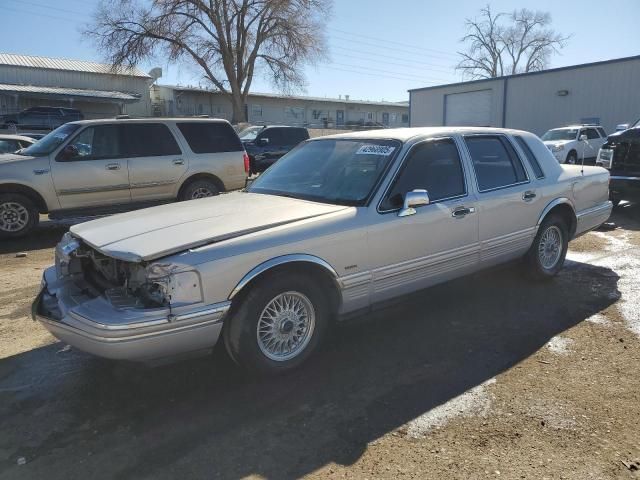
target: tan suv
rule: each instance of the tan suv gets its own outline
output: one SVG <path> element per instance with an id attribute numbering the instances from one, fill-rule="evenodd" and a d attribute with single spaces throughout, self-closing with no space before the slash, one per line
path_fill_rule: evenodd
<path id="1" fill-rule="evenodd" d="M 224 191 L 238 189 L 244 187 L 249 160 L 235 131 L 227 121 L 197 118 L 177 118 L 173 119 L 115 119 L 72 122 L 61 126 L 33 145 L 15 154 L 0 155 L 0 238 L 23 236 L 37 225 L 40 213 L 48 213 L 51 218 L 98 215 L 134 209 L 175 200 L 187 200 L 212 196 Z"/>

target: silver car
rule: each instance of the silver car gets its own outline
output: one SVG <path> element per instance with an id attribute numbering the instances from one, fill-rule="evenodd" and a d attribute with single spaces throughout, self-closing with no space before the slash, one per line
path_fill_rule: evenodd
<path id="1" fill-rule="evenodd" d="M 56 248 L 56 265 L 45 271 L 42 290 L 33 305 L 33 313 L 57 338 L 89 353 L 115 359 L 146 360 L 209 348 L 222 339 L 231 357 L 243 367 L 267 373 L 289 370 L 303 362 L 320 344 L 332 319 L 366 311 L 387 300 L 523 256 L 530 274 L 549 280 L 562 268 L 569 240 L 602 224 L 611 214 L 606 169 L 560 165 L 535 135 L 517 130 L 442 127 L 350 133 L 307 141 L 290 152 L 243 191 L 191 202 L 162 206 L 97 220 L 73 227 Z"/>

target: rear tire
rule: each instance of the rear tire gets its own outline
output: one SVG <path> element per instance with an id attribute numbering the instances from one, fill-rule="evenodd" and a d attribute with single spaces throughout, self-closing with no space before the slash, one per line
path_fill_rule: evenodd
<path id="1" fill-rule="evenodd" d="M 191 182 L 186 186 L 183 189 L 180 195 L 179 200 L 183 201 L 188 200 L 192 200 L 214 196 L 218 195 L 220 191 L 219 187 L 214 181 L 206 179 L 199 179 Z"/>
<path id="2" fill-rule="evenodd" d="M 539 228 L 533 243 L 529 251 L 525 257 L 525 261 L 529 274 L 534 278 L 540 280 L 548 280 L 554 277 L 560 271 L 563 266 L 568 247 L 569 231 L 565 221 L 560 215 L 555 214 L 551 214 L 544 219 Z"/>
<path id="3" fill-rule="evenodd" d="M 27 234 L 37 226 L 39 221 L 39 212 L 34 203 L 26 196 L 19 194 L 8 193 L 0 195 L 0 238 L 15 238 L 23 236 Z"/>
<path id="4" fill-rule="evenodd" d="M 257 282 L 233 310 L 223 333 L 225 345 L 231 358 L 240 366 L 252 372 L 262 374 L 279 374 L 297 368 L 314 353 L 320 344 L 326 332 L 331 312 L 327 296 L 318 282 L 306 275 L 290 271 L 284 270 L 267 276 Z"/>

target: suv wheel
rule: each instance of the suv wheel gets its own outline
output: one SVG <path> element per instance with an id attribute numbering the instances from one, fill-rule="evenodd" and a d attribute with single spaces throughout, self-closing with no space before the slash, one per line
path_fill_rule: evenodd
<path id="1" fill-rule="evenodd" d="M 533 243 L 529 251 L 526 256 L 526 261 L 532 276 L 538 279 L 549 279 L 555 276 L 563 266 L 567 251 L 569 234 L 567 225 L 561 216 L 552 214 L 545 219 L 540 226 Z"/>
<path id="2" fill-rule="evenodd" d="M 36 227 L 39 221 L 39 214 L 38 210 L 30 199 L 20 194 L 2 194 L 0 197 L 0 238 L 13 238 L 25 235 L 31 230 Z"/>
<path id="3" fill-rule="evenodd" d="M 577 154 L 575 151 L 571 151 L 568 155 L 566 161 L 567 164 L 577 164 Z"/>
<path id="4" fill-rule="evenodd" d="M 233 311 L 223 333 L 226 348 L 233 360 L 241 366 L 251 371 L 264 374 L 273 374 L 286 372 L 302 364 L 318 347 L 323 337 L 329 322 L 330 309 L 325 293 L 317 282 L 299 273 L 283 271 L 269 276 L 256 283 Z"/>
<path id="5" fill-rule="evenodd" d="M 216 183 L 210 180 L 203 179 L 201 180 L 197 180 L 190 183 L 184 188 L 180 196 L 180 200 L 191 200 L 209 197 L 217 195 L 221 192 L 216 184 Z"/>

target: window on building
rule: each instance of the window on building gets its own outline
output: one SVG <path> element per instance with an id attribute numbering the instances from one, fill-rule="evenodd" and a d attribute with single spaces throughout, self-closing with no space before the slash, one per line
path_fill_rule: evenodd
<path id="1" fill-rule="evenodd" d="M 479 135 L 466 137 L 465 141 L 470 152 L 480 191 L 485 191 L 505 187 L 526 181 L 527 177 L 523 166 L 512 147 L 504 137 L 498 136 L 491 136 Z"/>
<path id="2" fill-rule="evenodd" d="M 304 108 L 300 107 L 285 107 L 285 120 L 288 122 L 293 122 L 300 121 L 304 120 Z"/>
<path id="3" fill-rule="evenodd" d="M 257 105 L 253 104 L 255 105 L 251 105 L 251 114 L 252 118 L 262 118 L 263 112 L 262 107 L 261 105 Z"/>
<path id="4" fill-rule="evenodd" d="M 460 157 L 454 142 L 450 139 L 426 142 L 416 147 L 411 151 L 389 193 L 381 205 L 381 210 L 393 210 L 401 207 L 406 193 L 416 189 L 426 189 L 432 202 L 465 195 L 466 191 L 463 172 Z"/>
<path id="5" fill-rule="evenodd" d="M 187 141 L 192 151 L 197 154 L 206 153 L 214 153 L 236 151 L 241 151 L 243 148 L 237 135 L 233 129 L 228 123 L 209 122 L 204 121 L 200 122 L 189 122 L 177 123 L 178 128 Z"/>
<path id="6" fill-rule="evenodd" d="M 402 123 L 408 123 L 409 121 L 409 115 L 407 114 L 402 114 Z"/>

